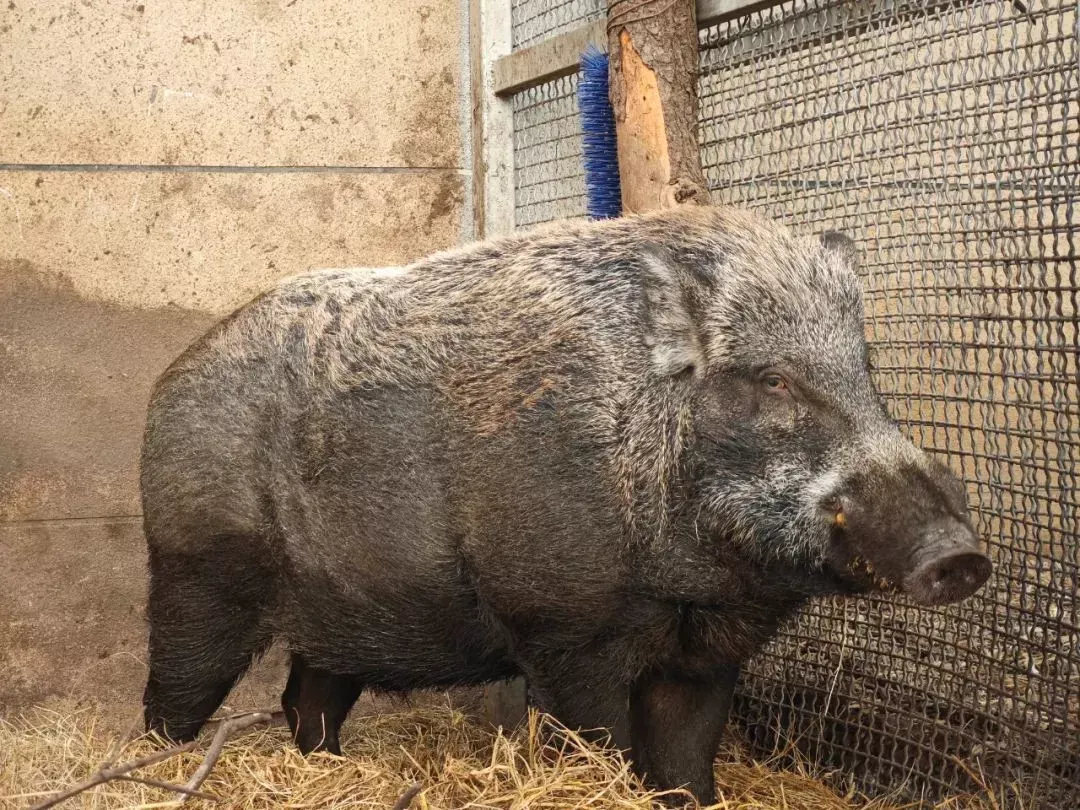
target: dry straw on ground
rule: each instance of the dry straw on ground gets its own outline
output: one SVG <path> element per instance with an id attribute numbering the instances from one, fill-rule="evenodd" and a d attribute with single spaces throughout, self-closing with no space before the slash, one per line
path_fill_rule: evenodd
<path id="1" fill-rule="evenodd" d="M 557 745 L 544 728 L 550 721 L 534 713 L 526 727 L 506 737 L 449 707 L 435 707 L 366 716 L 347 725 L 343 759 L 322 753 L 304 759 L 290 743 L 287 729 L 278 727 L 244 732 L 229 740 L 200 790 L 217 797 L 216 803 L 192 797 L 186 808 L 377 808 L 384 810 L 407 805 L 424 810 L 459 808 L 617 808 L 645 810 L 654 806 L 655 795 L 644 790 L 623 760 L 573 740 Z M 162 745 L 141 737 L 119 747 L 116 735 L 102 732 L 92 711 L 63 715 L 41 711 L 24 720 L 0 723 L 0 808 L 31 808 L 55 792 L 92 778 L 105 761 L 128 762 L 160 750 Z M 746 759 L 732 748 L 718 759 L 716 775 L 724 797 L 717 807 L 726 810 L 890 810 L 904 806 L 840 796 L 804 772 L 778 771 Z M 64 802 L 63 807 L 106 810 L 176 807 L 182 796 L 144 783 L 111 780 Z M 135 772 L 141 778 L 182 785 L 189 781 L 204 759 L 211 738 L 209 733 L 196 748 Z M 995 810 L 992 801 L 941 804 L 941 810 Z"/>

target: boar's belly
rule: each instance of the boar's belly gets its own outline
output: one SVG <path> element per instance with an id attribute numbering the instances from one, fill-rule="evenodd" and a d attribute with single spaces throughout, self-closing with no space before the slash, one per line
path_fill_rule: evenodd
<path id="1" fill-rule="evenodd" d="M 511 677 L 518 672 L 510 660 L 506 636 L 499 625 L 488 617 L 452 562 L 441 571 L 400 568 L 384 572 L 382 576 L 347 578 L 325 572 L 315 576 L 311 573 L 289 584 L 281 629 L 291 649 L 302 654 L 311 664 L 332 671 L 357 675 L 369 686 L 394 690 L 481 683 Z"/>

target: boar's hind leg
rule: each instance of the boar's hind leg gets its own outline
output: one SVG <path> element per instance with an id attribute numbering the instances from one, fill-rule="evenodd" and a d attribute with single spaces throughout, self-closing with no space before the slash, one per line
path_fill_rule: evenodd
<path id="1" fill-rule="evenodd" d="M 360 680 L 351 676 L 334 674 L 310 665 L 300 655 L 293 653 L 289 678 L 282 699 L 282 705 L 295 742 L 303 754 L 324 750 L 341 756 L 339 731 L 349 711 L 362 691 L 363 685 Z"/>
<path id="2" fill-rule="evenodd" d="M 730 667 L 719 673 L 719 678 L 708 682 L 688 681 L 646 677 L 633 690 L 630 710 L 635 768 L 651 784 L 661 789 L 687 788 L 703 806 L 716 802 L 713 765 L 729 710 L 738 671 L 738 667 Z"/>
<path id="3" fill-rule="evenodd" d="M 194 738 L 256 656 L 265 650 L 270 641 L 269 633 L 260 627 L 264 602 L 271 591 L 264 571 L 252 560 L 241 557 L 245 564 L 233 567 L 224 563 L 233 558 L 228 553 L 229 539 L 220 539 L 201 553 L 163 553 L 150 549 L 149 634 L 149 674 L 144 696 L 146 727 L 180 743 Z"/>

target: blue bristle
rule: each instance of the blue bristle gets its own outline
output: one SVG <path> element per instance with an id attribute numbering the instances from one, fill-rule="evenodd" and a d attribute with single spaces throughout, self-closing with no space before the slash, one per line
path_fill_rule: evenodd
<path id="1" fill-rule="evenodd" d="M 583 136 L 583 153 L 588 216 L 593 219 L 617 218 L 621 213 L 621 192 L 618 165 L 614 114 L 609 99 L 609 64 L 607 55 L 591 44 L 581 57 L 581 68 L 578 86 L 578 100 Z"/>

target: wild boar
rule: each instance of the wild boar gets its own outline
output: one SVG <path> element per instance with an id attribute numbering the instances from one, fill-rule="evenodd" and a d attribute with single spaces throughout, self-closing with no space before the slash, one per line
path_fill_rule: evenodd
<path id="1" fill-rule="evenodd" d="M 150 568 L 147 726 L 180 741 L 194 737 L 256 655 L 277 638 L 285 641 L 294 661 L 282 702 L 299 748 L 340 751 L 338 729 L 363 688 L 398 690 L 483 683 L 525 674 L 538 703 L 571 728 L 604 729 L 655 787 L 687 787 L 702 803 L 715 800 L 712 767 L 740 665 L 812 596 L 894 587 L 921 604 L 941 604 L 970 596 L 990 575 L 956 478 L 906 439 L 887 414 L 870 377 L 855 248 L 847 237 L 798 238 L 777 223 L 735 209 L 689 208 L 597 223 L 563 223 L 442 253 L 403 268 L 321 271 L 286 279 L 220 323 L 184 353 L 155 384 L 148 417 L 140 476 Z"/>

